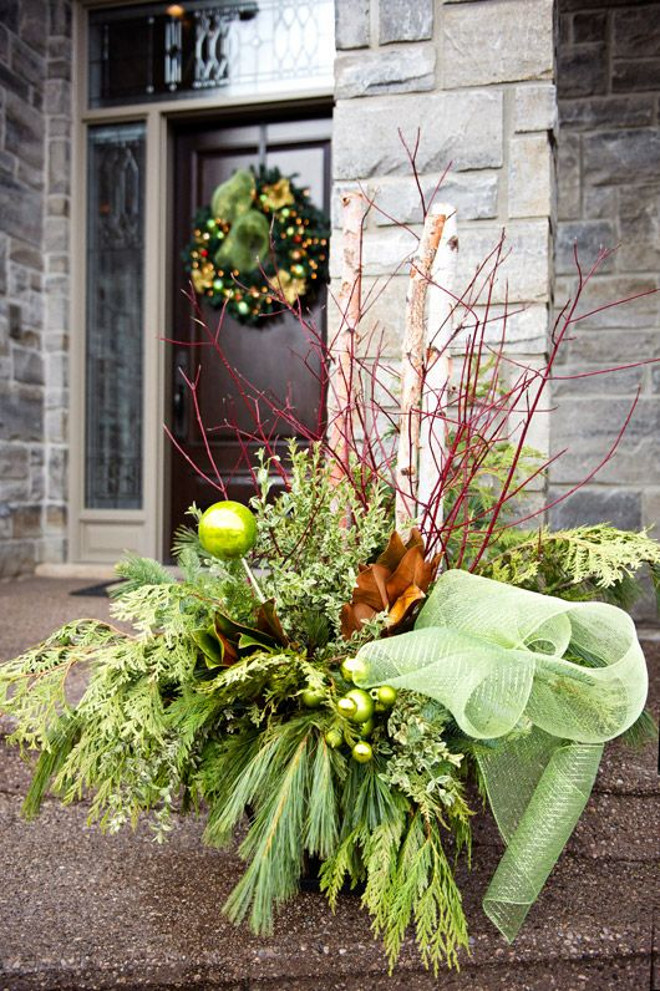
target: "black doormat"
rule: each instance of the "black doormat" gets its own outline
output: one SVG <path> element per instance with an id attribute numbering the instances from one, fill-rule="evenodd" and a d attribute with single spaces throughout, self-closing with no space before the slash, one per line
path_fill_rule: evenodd
<path id="1" fill-rule="evenodd" d="M 107 596 L 109 588 L 117 583 L 115 579 L 96 584 L 72 591 L 68 594 L 71 596 L 90 596 L 103 597 Z"/>

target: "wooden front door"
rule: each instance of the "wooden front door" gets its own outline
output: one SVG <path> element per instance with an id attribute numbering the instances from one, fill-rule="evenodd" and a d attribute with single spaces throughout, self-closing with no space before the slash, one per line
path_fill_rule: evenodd
<path id="1" fill-rule="evenodd" d="M 283 175 L 297 174 L 297 183 L 309 188 L 313 202 L 328 212 L 330 189 L 330 118 L 326 115 L 314 117 L 262 118 L 248 124 L 190 125 L 174 131 L 174 219 L 172 319 L 168 337 L 182 343 L 169 346 L 171 396 L 169 426 L 178 443 L 195 463 L 213 473 L 182 371 L 191 379 L 199 374 L 199 406 L 213 460 L 228 483 L 229 497 L 246 503 L 254 491 L 237 433 L 222 424 L 229 418 L 245 431 L 252 429 L 250 419 L 240 400 L 231 374 L 210 348 L 199 346 L 206 336 L 192 317 L 190 304 L 183 294 L 190 287 L 180 254 L 188 241 L 196 209 L 209 202 L 215 186 L 229 178 L 236 169 L 260 164 L 279 168 Z M 225 315 L 219 338 L 229 363 L 239 376 L 246 376 L 256 387 L 282 398 L 290 396 L 301 422 L 313 426 L 317 421 L 321 399 L 318 379 L 307 365 L 310 349 L 307 334 L 292 315 L 275 322 L 265 322 L 263 328 L 246 327 Z M 171 456 L 170 512 L 165 545 L 170 546 L 172 533 L 185 519 L 185 511 L 193 501 L 202 509 L 223 497 L 194 470 L 184 456 L 173 449 Z M 215 330 L 220 312 L 202 302 L 203 319 Z M 316 325 L 323 329 L 325 297 L 314 307 Z M 281 448 L 292 433 L 277 429 Z M 248 457 L 254 460 L 257 444 L 248 445 Z"/>

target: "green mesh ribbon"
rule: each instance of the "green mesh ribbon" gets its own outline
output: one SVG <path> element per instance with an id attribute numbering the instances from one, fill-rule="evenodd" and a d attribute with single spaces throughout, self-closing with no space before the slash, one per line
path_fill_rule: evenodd
<path id="1" fill-rule="evenodd" d="M 509 941 L 514 938 L 558 858 L 589 798 L 605 742 L 622 733 L 636 720 L 644 707 L 648 682 L 645 662 L 631 617 L 617 608 L 603 603 L 573 603 L 523 590 L 457 570 L 444 573 L 424 606 L 412 632 L 367 644 L 357 655 L 364 664 L 354 679 L 364 689 L 385 683 L 431 696 L 449 709 L 463 732 L 482 742 L 477 756 L 494 816 L 507 848 L 484 897 L 484 910 Z"/>

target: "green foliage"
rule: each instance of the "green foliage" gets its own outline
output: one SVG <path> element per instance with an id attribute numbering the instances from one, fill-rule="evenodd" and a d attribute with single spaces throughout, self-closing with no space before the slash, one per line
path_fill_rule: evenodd
<path id="1" fill-rule="evenodd" d="M 599 598 L 627 609 L 637 596 L 639 572 L 645 564 L 649 568 L 655 584 L 659 587 L 660 565 L 660 545 L 644 530 L 640 532 L 621 531 L 606 523 L 553 532 L 545 528 L 534 534 L 510 529 L 500 536 L 499 545 L 493 544 L 491 552 L 480 564 L 478 573 L 490 578 L 551 595 L 577 601 Z"/>
<path id="2" fill-rule="evenodd" d="M 374 481 L 369 487 L 369 506 L 365 509 L 350 481 L 344 478 L 337 482 L 332 479 L 332 465 L 323 462 L 320 449 L 298 450 L 292 442 L 290 449 L 290 488 L 272 500 L 273 481 L 267 463 L 262 462 L 258 475 L 261 494 L 250 503 L 257 516 L 261 554 L 267 556 L 268 573 L 264 578 L 264 593 L 274 598 L 287 629 L 294 630 L 305 624 L 304 614 L 314 613 L 325 618 L 338 636 L 340 607 L 350 599 L 360 564 L 375 557 L 387 543 L 392 527 L 389 489 Z"/>

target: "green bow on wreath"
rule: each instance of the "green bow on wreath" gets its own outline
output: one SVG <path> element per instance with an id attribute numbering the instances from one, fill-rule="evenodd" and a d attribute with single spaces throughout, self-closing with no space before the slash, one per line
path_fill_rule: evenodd
<path id="1" fill-rule="evenodd" d="M 601 602 L 574 603 L 524 590 L 454 569 L 443 574 L 421 611 L 413 631 L 364 645 L 356 656 L 362 663 L 352 676 L 363 689 L 385 684 L 422 693 L 446 706 L 463 732 L 481 743 L 474 748 L 494 816 L 507 848 L 484 897 L 484 910 L 509 941 L 514 938 L 570 836 L 589 798 L 605 743 L 633 725 L 645 705 L 648 683 L 645 661 L 631 618 L 618 608 Z"/>
<path id="2" fill-rule="evenodd" d="M 299 188 L 290 177 L 285 177 L 276 169 L 239 170 L 215 189 L 209 205 L 197 212 L 192 238 L 183 253 L 186 268 L 196 292 L 215 308 L 225 308 L 241 324 L 266 327 L 263 316 L 275 317 L 287 311 L 285 304 L 311 307 L 328 278 L 329 222 L 325 215 L 310 202 L 308 190 Z"/>

